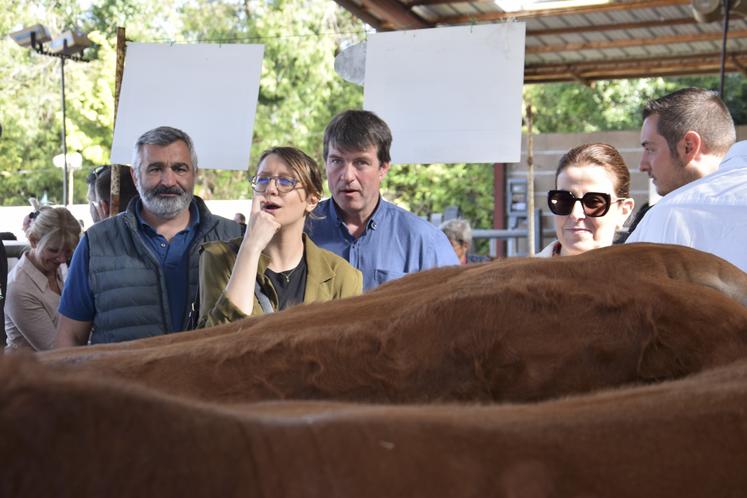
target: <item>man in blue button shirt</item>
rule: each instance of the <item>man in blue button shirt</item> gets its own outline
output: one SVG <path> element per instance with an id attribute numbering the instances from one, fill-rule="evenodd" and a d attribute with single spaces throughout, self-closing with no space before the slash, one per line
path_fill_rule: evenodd
<path id="1" fill-rule="evenodd" d="M 201 199 L 192 195 L 197 172 L 197 157 L 190 137 L 180 129 L 160 127 L 144 133 L 136 143 L 133 164 L 133 179 L 140 196 L 131 201 L 126 212 L 96 224 L 88 230 L 75 251 L 60 302 L 57 341 L 59 347 L 96 343 L 118 342 L 185 330 L 188 322 L 189 304 L 197 294 L 199 246 L 206 241 L 231 239 L 240 235 L 240 226 L 234 222 L 211 214 Z"/>
<path id="2" fill-rule="evenodd" d="M 323 149 L 329 188 L 333 197 L 319 203 L 307 225 L 307 233 L 316 244 L 345 258 L 363 274 L 364 290 L 369 290 L 385 282 L 407 274 L 439 266 L 458 265 L 459 261 L 447 238 L 436 226 L 381 198 L 380 186 L 390 167 L 391 131 L 386 123 L 370 111 L 347 110 L 334 117 L 325 130 Z"/>

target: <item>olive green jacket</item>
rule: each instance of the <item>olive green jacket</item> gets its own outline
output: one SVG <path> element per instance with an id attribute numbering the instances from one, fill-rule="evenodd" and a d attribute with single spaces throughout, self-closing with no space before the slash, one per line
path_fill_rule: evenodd
<path id="1" fill-rule="evenodd" d="M 227 242 L 215 241 L 203 244 L 199 264 L 199 285 L 200 313 L 198 327 L 208 327 L 231 322 L 247 317 L 225 295 L 225 289 L 234 266 L 242 238 L 238 237 Z M 304 234 L 304 256 L 307 266 L 307 278 L 303 303 L 320 302 L 359 295 L 362 291 L 362 274 L 345 260 L 329 251 L 319 248 Z M 269 263 L 269 258 L 262 253 L 258 266 L 257 279 L 263 292 L 267 295 L 276 310 L 278 301 L 277 294 L 265 272 Z M 252 315 L 259 315 L 263 313 L 260 305 L 255 295 Z"/>

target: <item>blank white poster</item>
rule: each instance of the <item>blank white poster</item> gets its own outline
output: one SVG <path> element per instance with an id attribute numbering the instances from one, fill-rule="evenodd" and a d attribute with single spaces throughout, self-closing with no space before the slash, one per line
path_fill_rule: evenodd
<path id="1" fill-rule="evenodd" d="M 368 38 L 364 90 L 364 108 L 373 111 L 388 123 L 393 132 L 392 161 L 398 163 L 520 162 L 522 98 L 525 40 L 525 23 L 510 22 L 500 24 L 415 30 L 371 34 Z"/>
<path id="2" fill-rule="evenodd" d="M 128 44 L 112 149 L 111 158 L 112 163 L 131 164 L 134 143 L 146 131 L 164 125 L 179 128 L 191 136 L 196 149 L 200 168 L 246 170 L 250 163 L 250 153 L 264 47 L 260 45 L 232 44 L 227 45 L 205 44 L 141 44 Z"/>

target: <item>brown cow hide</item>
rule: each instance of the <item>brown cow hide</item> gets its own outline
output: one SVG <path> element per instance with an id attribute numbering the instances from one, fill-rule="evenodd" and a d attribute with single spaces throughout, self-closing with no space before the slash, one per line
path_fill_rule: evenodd
<path id="1" fill-rule="evenodd" d="M 329 497 L 354 498 L 481 497 L 518 498 L 589 497 L 622 498 L 644 496 L 661 498 L 742 497 L 747 486 L 747 364 L 744 360 L 680 380 L 613 390 L 541 403 L 509 405 L 435 405 L 417 406 L 287 402 L 228 406 L 181 399 L 135 385 L 37 363 L 30 358 L 0 358 L 0 496 L 75 498 L 110 497 L 257 497 L 270 498 Z"/>
<path id="2" fill-rule="evenodd" d="M 546 259 L 515 259 L 474 266 L 444 268 L 410 275 L 360 297 L 326 303 L 300 306 L 281 313 L 249 319 L 213 329 L 121 344 L 64 350 L 42 356 L 45 362 L 74 364 L 94 375 L 106 374 L 134 381 L 164 392 L 210 401 L 239 402 L 274 399 L 317 399 L 398 403 L 419 403 L 439 401 L 532 401 L 626 384 L 672 379 L 731 362 L 747 355 L 747 275 L 720 258 L 684 247 L 635 244 L 602 249 L 573 257 Z"/>

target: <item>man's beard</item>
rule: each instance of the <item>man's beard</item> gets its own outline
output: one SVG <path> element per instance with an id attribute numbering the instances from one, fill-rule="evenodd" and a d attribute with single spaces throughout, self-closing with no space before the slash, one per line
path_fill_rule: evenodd
<path id="1" fill-rule="evenodd" d="M 144 207 L 157 216 L 164 219 L 172 219 L 189 206 L 193 198 L 193 191 L 188 192 L 177 185 L 172 187 L 159 186 L 146 191 L 138 181 L 137 187 Z M 177 197 L 162 197 L 162 194 L 168 194 L 177 195 Z"/>

